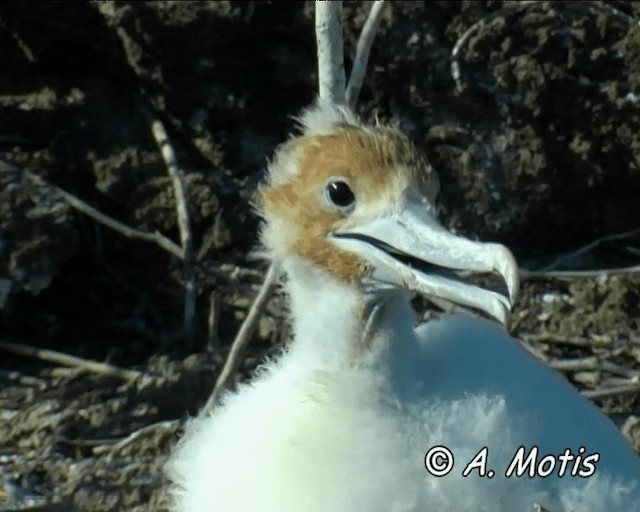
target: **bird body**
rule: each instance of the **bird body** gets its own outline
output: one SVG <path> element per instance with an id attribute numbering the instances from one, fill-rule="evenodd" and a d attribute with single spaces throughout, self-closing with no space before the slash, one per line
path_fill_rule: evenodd
<path id="1" fill-rule="evenodd" d="M 250 511 L 373 512 L 504 512 L 531 511 L 536 503 L 551 512 L 640 511 L 640 461 L 612 422 L 552 370 L 543 365 L 493 322 L 452 315 L 416 327 L 410 303 L 410 290 L 446 298 L 484 311 L 498 320 L 505 320 L 509 301 L 499 294 L 462 283 L 442 268 L 499 272 L 506 280 L 511 301 L 517 290 L 516 266 L 509 252 L 501 246 L 470 241 L 447 233 L 435 220 L 434 211 L 437 177 L 405 137 L 392 128 L 363 126 L 348 109 L 321 102 L 302 116 L 303 135 L 284 144 L 271 163 L 268 183 L 261 191 L 261 212 L 266 221 L 262 239 L 269 256 L 285 269 L 294 337 L 290 345 L 258 370 L 251 381 L 226 394 L 214 412 L 192 420 L 169 466 L 176 512 Z M 451 470 L 438 477 L 446 462 L 447 452 L 453 457 Z M 528 476 L 531 468 L 549 476 Z M 449 451 L 430 459 L 442 447 Z"/>

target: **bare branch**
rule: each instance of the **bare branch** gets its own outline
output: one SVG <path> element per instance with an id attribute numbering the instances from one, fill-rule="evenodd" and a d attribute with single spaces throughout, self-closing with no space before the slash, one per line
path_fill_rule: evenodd
<path id="1" fill-rule="evenodd" d="M 279 272 L 278 266 L 272 263 L 268 270 L 263 284 L 234 340 L 224 366 L 218 378 L 214 389 L 203 409 L 204 414 L 210 412 L 217 404 L 221 394 L 228 385 L 239 365 L 245 349 L 250 339 L 254 332 L 261 315 L 265 307 L 271 291 Z"/>
<path id="2" fill-rule="evenodd" d="M 109 364 L 92 361 L 51 350 L 34 347 L 29 345 L 0 341 L 0 350 L 31 358 L 86 370 L 90 372 L 126 380 L 133 380 L 148 375 L 144 373 L 136 370 L 119 368 Z"/>
<path id="3" fill-rule="evenodd" d="M 601 371 L 625 377 L 627 379 L 637 378 L 639 372 L 635 372 L 613 362 L 606 360 L 604 355 L 600 356 L 588 356 L 580 358 L 570 359 L 559 359 L 549 362 L 549 365 L 556 370 L 564 372 Z"/>
<path id="4" fill-rule="evenodd" d="M 141 438 L 149 434 L 153 434 L 157 436 L 159 432 L 166 436 L 173 435 L 182 423 L 178 420 L 166 420 L 147 425 L 136 430 L 124 438 L 114 442 L 109 441 L 93 448 L 93 454 L 100 455 L 106 453 L 113 455 L 127 447 Z"/>
<path id="5" fill-rule="evenodd" d="M 19 33 L 13 30 L 0 18 L 0 29 L 1 29 L 11 35 L 15 42 L 22 52 L 25 57 L 30 63 L 34 63 L 39 62 L 35 55 L 33 51 L 25 41 L 20 35 Z"/>
<path id="6" fill-rule="evenodd" d="M 635 266 L 610 268 L 591 270 L 574 270 L 552 271 L 530 271 L 523 269 L 519 270 L 521 282 L 526 280 L 551 278 L 552 279 L 570 279 L 582 277 L 594 277 L 633 274 L 640 273 L 640 265 Z"/>
<path id="7" fill-rule="evenodd" d="M 632 394 L 640 394 L 640 384 L 636 382 L 627 385 L 583 391 L 582 395 L 593 400 L 600 400 L 611 397 Z"/>
<path id="8" fill-rule="evenodd" d="M 218 332 L 218 328 L 220 309 L 220 304 L 216 296 L 216 291 L 210 292 L 208 324 L 208 333 L 207 350 L 211 353 L 216 353 L 219 351 L 220 347 Z"/>
<path id="9" fill-rule="evenodd" d="M 183 250 L 171 240 L 158 232 L 154 233 L 150 233 L 132 228 L 102 213 L 77 197 L 61 188 L 47 183 L 38 176 L 5 162 L 0 161 L 0 170 L 11 172 L 22 172 L 29 180 L 38 185 L 50 187 L 62 196 L 70 206 L 79 211 L 128 238 L 132 238 L 154 243 L 159 246 L 172 255 L 182 260 L 184 256 Z"/>
<path id="10" fill-rule="evenodd" d="M 520 338 L 528 342 L 540 342 L 548 344 L 573 346 L 590 348 L 601 347 L 607 347 L 611 346 L 611 342 L 607 340 L 602 340 L 577 337 L 569 337 L 555 333 L 549 332 L 545 332 L 540 334 L 534 333 L 521 333 Z"/>
<path id="11" fill-rule="evenodd" d="M 195 321 L 195 297 L 196 293 L 195 280 L 193 243 L 185 190 L 181 171 L 178 165 L 174 150 L 170 142 L 165 128 L 159 118 L 150 111 L 146 110 L 151 123 L 151 129 L 155 140 L 160 150 L 173 186 L 176 205 L 177 222 L 179 228 L 182 250 L 184 255 L 183 262 L 183 276 L 185 283 L 185 292 L 183 322 L 183 328 L 190 345 L 193 341 Z"/>
<path id="12" fill-rule="evenodd" d="M 636 236 L 640 236 L 640 228 L 617 234 L 608 235 L 598 238 L 587 244 L 586 244 L 571 252 L 561 256 L 552 264 L 542 269 L 541 272 L 549 271 L 557 269 L 562 263 L 575 258 L 588 252 L 597 247 L 603 243 L 632 237 Z"/>
<path id="13" fill-rule="evenodd" d="M 520 269 L 520 276 L 522 280 L 537 278 L 563 278 L 586 277 L 595 277 L 603 275 L 628 274 L 640 272 L 640 265 L 624 267 L 589 270 L 555 270 L 564 263 L 576 258 L 596 248 L 600 245 L 604 243 L 633 237 L 640 236 L 640 227 L 632 230 L 621 233 L 603 236 L 596 239 L 568 253 L 559 256 L 553 263 L 538 271 L 529 271 L 524 269 Z"/>
<path id="14" fill-rule="evenodd" d="M 345 79 L 341 15 L 342 9 L 342 1 L 317 1 L 315 5 L 315 26 L 317 45 L 318 73 L 319 96 L 330 100 L 336 103 L 345 103 Z"/>
<path id="15" fill-rule="evenodd" d="M 357 45 L 356 52 L 351 73 L 346 92 L 346 100 L 348 105 L 352 108 L 354 108 L 360 92 L 366 71 L 370 51 L 378 26 L 379 26 L 384 6 L 384 0 L 376 0 L 373 3 L 366 22 L 362 29 Z"/>

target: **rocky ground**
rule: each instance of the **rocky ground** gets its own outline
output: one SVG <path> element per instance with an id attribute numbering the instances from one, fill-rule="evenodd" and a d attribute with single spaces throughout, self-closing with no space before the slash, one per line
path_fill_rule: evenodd
<path id="1" fill-rule="evenodd" d="M 0 510 L 164 511 L 162 466 L 184 420 L 202 405 L 261 281 L 266 266 L 252 255 L 258 222 L 249 204 L 270 153 L 294 127 L 291 117 L 312 100 L 316 91 L 313 3 L 243 2 L 130 3 L 14 2 L 0 5 L 0 477 Z M 358 108 L 362 116 L 397 122 L 426 153 L 440 174 L 442 221 L 456 232 L 509 245 L 526 271 L 512 329 L 537 354 L 565 372 L 575 385 L 591 394 L 640 448 L 640 341 L 640 270 L 620 270 L 640 263 L 640 5 L 630 2 L 584 3 L 394 2 L 384 15 Z M 122 235 L 71 206 L 66 191 L 95 209 L 135 229 L 179 239 L 172 185 L 150 128 L 150 115 L 162 119 L 184 172 L 197 261 L 196 330 L 191 338 L 182 329 L 184 291 L 181 262 L 158 245 Z M 287 341 L 281 296 L 272 297 L 237 376 L 244 379 L 265 354 Z M 344 14 L 347 67 L 368 8 L 364 3 L 346 1 Z M 483 18 L 458 51 L 459 80 L 452 78 L 452 50 L 463 33 Z M 91 361 L 108 363 L 109 367 L 90 368 Z"/>

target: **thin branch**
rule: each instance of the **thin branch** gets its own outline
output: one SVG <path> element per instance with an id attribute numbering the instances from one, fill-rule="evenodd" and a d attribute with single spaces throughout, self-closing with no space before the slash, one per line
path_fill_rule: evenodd
<path id="1" fill-rule="evenodd" d="M 37 175 L 8 163 L 0 160 L 0 170 L 7 172 L 21 173 L 28 179 L 38 186 L 46 186 L 51 188 L 61 195 L 70 206 L 92 218 L 98 222 L 107 226 L 128 238 L 132 238 L 154 243 L 179 259 L 184 259 L 183 250 L 172 241 L 158 232 L 154 233 L 150 233 L 138 230 L 130 227 L 102 213 L 77 197 L 59 187 L 47 183 Z"/>
<path id="2" fill-rule="evenodd" d="M 588 356 L 580 358 L 555 360 L 549 362 L 549 366 L 559 371 L 568 372 L 593 371 L 602 371 L 622 376 L 628 379 L 632 379 L 636 377 L 638 373 L 605 359 L 605 356 Z"/>
<path id="3" fill-rule="evenodd" d="M 19 33 L 13 30 L 0 18 L 0 28 L 9 33 L 14 40 L 16 44 L 20 49 L 28 62 L 33 63 L 39 62 L 33 51 L 22 38 Z"/>
<path id="4" fill-rule="evenodd" d="M 376 0 L 372 5 L 370 12 L 361 32 L 357 45 L 356 52 L 351 73 L 346 92 L 346 100 L 348 105 L 353 109 L 357 101 L 365 75 L 371 47 L 377 30 L 380 23 L 384 5 L 384 0 Z"/>
<path id="5" fill-rule="evenodd" d="M 213 391 L 203 409 L 204 414 L 209 413 L 216 406 L 221 395 L 228 385 L 238 368 L 245 349 L 253 334 L 270 295 L 271 290 L 275 282 L 279 272 L 278 266 L 272 263 L 268 270 L 263 284 L 234 340 L 224 366 L 217 380 Z"/>
<path id="6" fill-rule="evenodd" d="M 119 368 L 109 364 L 92 361 L 51 350 L 34 347 L 29 345 L 0 341 L 0 350 L 23 356 L 67 366 L 78 368 L 94 373 L 126 380 L 134 380 L 149 374 L 135 370 Z"/>
<path id="7" fill-rule="evenodd" d="M 607 268 L 591 270 L 574 270 L 552 271 L 531 271 L 524 269 L 519 270 L 521 282 L 526 280 L 539 279 L 570 279 L 577 278 L 607 276 L 633 274 L 640 273 L 640 265 L 636 266 Z"/>
<path id="8" fill-rule="evenodd" d="M 220 347 L 218 331 L 220 308 L 220 304 L 216 296 L 216 292 L 212 291 L 210 294 L 209 303 L 208 330 L 208 336 L 207 349 L 209 352 L 214 354 L 219 352 Z"/>
<path id="9" fill-rule="evenodd" d="M 318 74 L 319 96 L 335 103 L 345 103 L 345 79 L 341 15 L 342 9 L 342 1 L 317 1 L 315 5 L 315 28 L 317 44 Z"/>
<path id="10" fill-rule="evenodd" d="M 102 213 L 75 196 L 58 187 L 52 186 L 67 202 L 72 207 L 128 238 L 132 238 L 154 243 L 162 248 L 174 256 L 182 260 L 184 256 L 183 250 L 167 237 L 158 232 L 150 233 L 135 229 L 128 226 Z"/>
<path id="11" fill-rule="evenodd" d="M 181 171 L 178 165 L 176 156 L 165 128 L 160 119 L 149 110 L 145 109 L 150 120 L 152 133 L 161 153 L 173 186 L 176 208 L 177 221 L 179 229 L 182 249 L 184 255 L 183 262 L 183 276 L 185 284 L 183 327 L 185 333 L 190 344 L 192 344 L 195 324 L 195 299 L 196 293 L 194 263 L 194 255 L 190 222 L 185 190 Z"/>
<path id="12" fill-rule="evenodd" d="M 48 183 L 38 176 L 0 159 L 0 171 L 17 173 L 21 173 L 36 185 L 49 187 L 61 195 L 70 206 L 126 237 L 154 243 L 176 258 L 183 260 L 185 256 L 181 248 L 171 240 L 158 232 L 150 233 L 132 228 L 104 214 L 77 197 L 61 188 Z M 207 262 L 196 263 L 198 269 L 209 276 L 223 280 L 236 288 L 242 286 L 241 280 L 258 281 L 263 275 L 257 270 L 221 263 L 217 269 Z"/>
<path id="13" fill-rule="evenodd" d="M 22 374 L 17 371 L 9 371 L 0 369 L 0 379 L 5 380 L 19 384 L 26 387 L 35 387 L 41 390 L 46 389 L 47 385 L 47 381 L 40 378 Z"/>
<path id="14" fill-rule="evenodd" d="M 582 395 L 593 400 L 600 400 L 611 397 L 632 394 L 640 394 L 640 384 L 636 383 L 631 383 L 627 385 L 606 388 L 602 388 L 594 390 L 586 390 L 582 392 Z"/>
<path id="15" fill-rule="evenodd" d="M 640 236 L 640 227 L 632 230 L 621 233 L 603 236 L 594 240 L 591 242 L 582 246 L 575 250 L 562 255 L 553 263 L 542 269 L 541 272 L 552 271 L 557 269 L 562 263 L 572 259 L 574 259 L 594 249 L 603 243 L 632 237 L 636 236 Z"/>
<path id="16" fill-rule="evenodd" d="M 608 275 L 631 274 L 640 272 L 640 265 L 633 266 L 590 270 L 555 270 L 563 264 L 584 254 L 596 248 L 600 245 L 604 243 L 633 237 L 640 236 L 640 227 L 632 230 L 616 234 L 602 236 L 568 253 L 561 255 L 551 264 L 538 271 L 531 271 L 524 269 L 520 269 L 520 276 L 521 280 L 537 278 L 563 278 L 586 277 L 597 277 L 603 275 Z"/>
<path id="17" fill-rule="evenodd" d="M 109 453 L 112 455 L 119 452 L 139 439 L 150 433 L 156 433 L 159 431 L 166 435 L 167 434 L 173 434 L 182 423 L 178 420 L 166 420 L 147 425 L 133 432 L 124 438 L 114 442 L 109 441 L 108 443 L 94 447 L 92 451 L 96 455 L 100 455 L 105 453 Z"/>
<path id="18" fill-rule="evenodd" d="M 521 333 L 519 337 L 525 341 L 530 342 L 540 342 L 548 344 L 554 344 L 565 345 L 589 348 L 600 347 L 610 347 L 612 343 L 608 340 L 601 340 L 577 337 L 569 337 L 555 333 L 549 332 L 539 334 L 537 333 Z"/>

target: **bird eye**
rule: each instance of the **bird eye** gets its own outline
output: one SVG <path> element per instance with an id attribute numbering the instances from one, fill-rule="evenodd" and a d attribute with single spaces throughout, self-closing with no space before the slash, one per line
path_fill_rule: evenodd
<path id="1" fill-rule="evenodd" d="M 332 205 L 341 208 L 347 208 L 353 205 L 355 201 L 355 196 L 348 184 L 344 181 L 339 179 L 329 181 L 327 185 L 325 191 L 328 199 Z"/>

